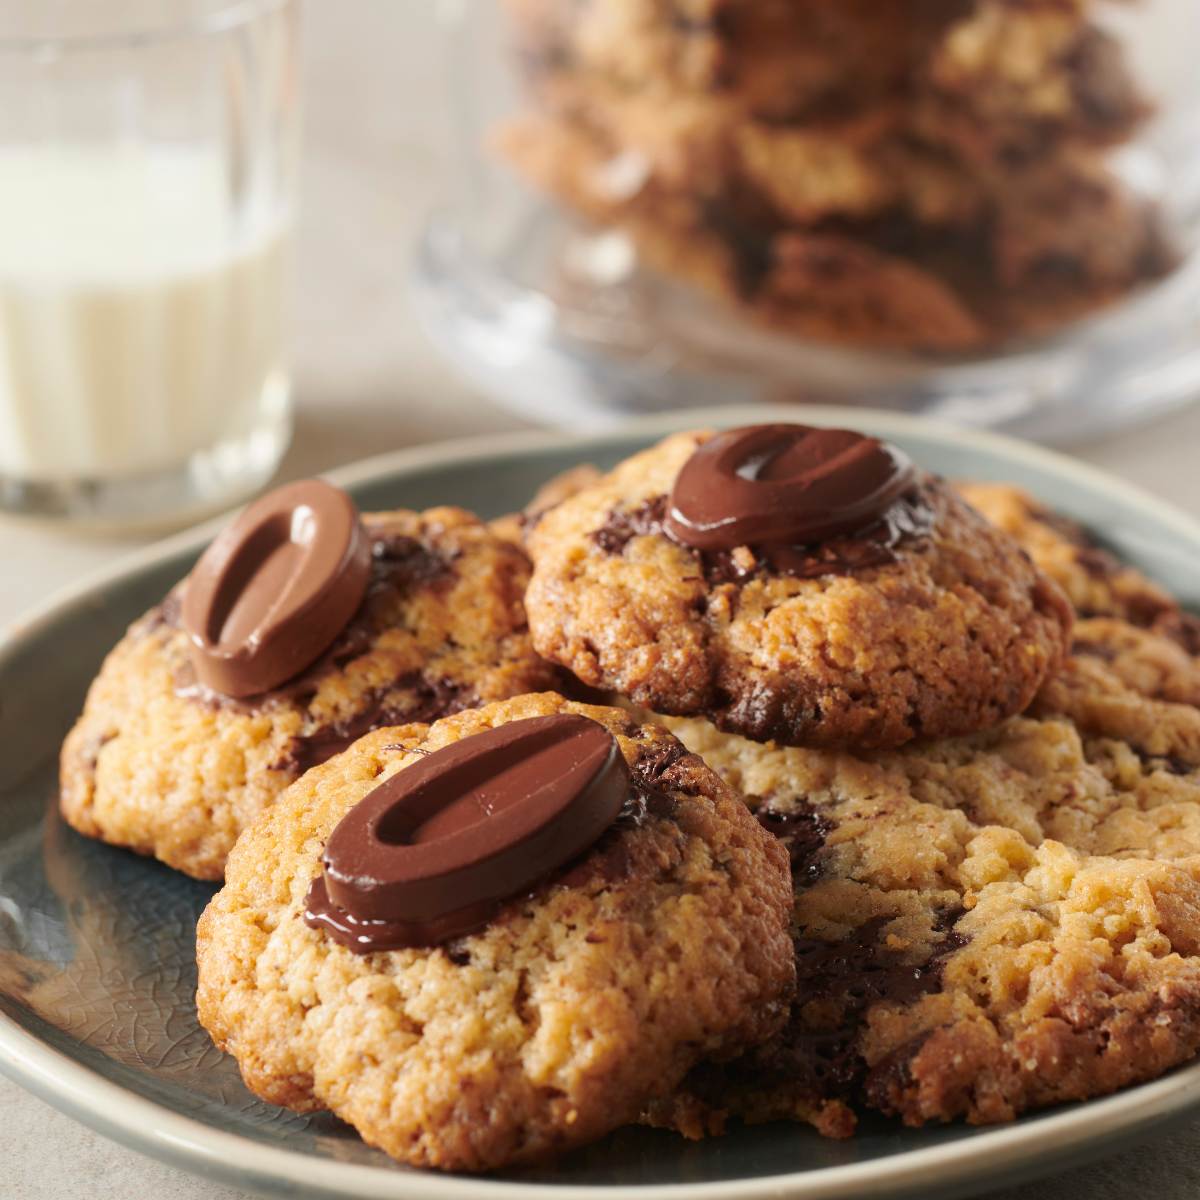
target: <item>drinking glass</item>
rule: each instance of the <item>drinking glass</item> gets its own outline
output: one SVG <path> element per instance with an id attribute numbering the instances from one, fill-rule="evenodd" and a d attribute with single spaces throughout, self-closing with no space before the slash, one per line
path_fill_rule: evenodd
<path id="1" fill-rule="evenodd" d="M 285 350 L 287 277 L 296 182 L 299 104 L 299 0 L 0 0 L 0 511 L 97 526 L 178 523 L 246 497 L 272 477 L 291 436 L 291 401 Z"/>

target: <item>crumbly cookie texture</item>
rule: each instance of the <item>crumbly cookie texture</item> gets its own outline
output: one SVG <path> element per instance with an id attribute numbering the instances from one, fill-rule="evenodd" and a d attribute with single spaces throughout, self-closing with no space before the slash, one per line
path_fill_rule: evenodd
<path id="1" fill-rule="evenodd" d="M 914 8 L 910 0 L 796 0 L 774 5 L 751 0 L 506 0 L 527 75 L 528 108 L 498 134 L 502 151 L 536 185 L 591 221 L 626 231 L 646 264 L 714 293 L 756 320 L 789 332 L 843 343 L 956 350 L 1052 328 L 1113 300 L 1172 265 L 1152 213 L 1107 167 L 1107 152 L 1132 134 L 1149 110 L 1127 73 L 1124 47 L 1101 27 L 1088 0 L 1017 5 L 991 0 Z"/>
<path id="2" fill-rule="evenodd" d="M 61 760 L 61 809 L 66 820 L 82 833 L 150 855 L 197 878 L 220 879 L 235 839 L 307 767 L 324 760 L 370 729 L 438 716 L 524 693 L 559 686 L 560 673 L 533 651 L 522 604 L 530 567 L 522 550 L 488 532 L 478 519 L 461 509 L 444 507 L 421 513 L 402 511 L 363 516 L 375 553 L 372 581 L 359 611 L 327 652 L 298 678 L 261 697 L 236 702 L 199 687 L 191 667 L 188 638 L 179 624 L 180 589 L 135 624 L 108 657 L 89 692 L 82 716 L 64 742 Z"/>
<path id="3" fill-rule="evenodd" d="M 1194 654 L 1200 651 L 1200 621 L 1181 612 L 1177 601 L 1167 590 L 1096 544 L 1081 526 L 1049 509 L 1027 491 L 1011 484 L 955 480 L 954 489 L 991 523 L 1009 534 L 1064 591 L 1078 614 L 1083 618 L 1099 616 L 1118 617 L 1144 627 L 1153 627 L 1178 640 Z"/>
<path id="4" fill-rule="evenodd" d="M 1077 622 L 1073 652 L 1063 670 L 1043 686 L 1030 712 L 1064 715 L 1089 734 L 1121 738 L 1142 755 L 1166 759 L 1185 772 L 1200 766 L 1200 663 L 1172 638 L 1115 618 L 1094 618 Z"/>
<path id="5" fill-rule="evenodd" d="M 896 563 L 806 579 L 757 571 L 742 583 L 710 581 L 694 552 L 666 538 L 652 517 L 683 464 L 711 432 L 674 434 L 546 513 L 525 535 L 535 568 L 526 600 L 536 648 L 593 687 L 609 687 L 654 711 L 709 717 L 721 728 L 757 739 L 812 746 L 895 746 L 915 736 L 951 736 L 975 731 L 1023 709 L 1063 659 L 1071 618 L 1066 599 L 1005 534 L 994 530 L 939 483 L 924 475 L 918 489 L 933 513 L 932 532 L 900 541 Z"/>
<path id="6" fill-rule="evenodd" d="M 1041 718 L 1013 717 L 980 734 L 881 753 L 837 754 L 758 744 L 721 733 L 706 721 L 664 718 L 666 724 L 734 787 L 790 850 L 796 895 L 793 929 L 799 989 L 788 1023 L 780 1033 L 736 1062 L 697 1066 L 677 1092 L 650 1105 L 644 1119 L 698 1136 L 720 1130 L 725 1117 L 808 1120 L 828 1136 L 848 1136 L 854 1129 L 852 1099 L 901 1117 L 908 1125 L 963 1116 L 973 1124 L 1005 1120 L 1029 1108 L 1095 1096 L 1150 1078 L 1192 1056 L 1200 1042 L 1200 758 L 1181 759 L 1178 738 L 1154 743 L 1138 699 L 1198 722 L 1195 668 L 1160 662 L 1173 643 L 1112 619 L 1080 624 L 1089 644 L 1114 648 L 1113 674 L 1125 678 L 1124 704 L 1107 708 L 1102 734 L 1053 711 L 1054 683 L 1040 697 Z M 1109 681 L 1081 674 L 1072 692 L 1081 706 L 1109 703 Z M 1073 657 L 1067 669 L 1100 660 L 1088 651 Z"/>
<path id="7" fill-rule="evenodd" d="M 436 722 L 371 733 L 338 758 L 307 773 L 240 839 L 229 859 L 226 883 L 198 923 L 198 1015 L 217 1043 L 237 1057 L 248 1086 L 265 1099 L 302 1111 L 329 1108 L 393 1157 L 413 1164 L 471 1171 L 536 1160 L 584 1143 L 633 1118 L 649 1098 L 669 1091 L 701 1056 L 727 1057 L 771 1034 L 781 1024 L 794 979 L 787 923 L 792 900 L 786 855 L 720 779 L 660 726 L 640 726 L 623 710 L 585 706 L 543 693 L 498 703 Z M 437 748 L 509 721 L 558 712 L 583 714 L 613 731 L 638 783 L 658 793 L 641 818 L 620 819 L 592 849 L 531 894 L 513 899 L 484 930 L 439 947 L 355 955 L 300 919 L 303 899 L 330 833 L 344 814 L 378 783 Z"/>

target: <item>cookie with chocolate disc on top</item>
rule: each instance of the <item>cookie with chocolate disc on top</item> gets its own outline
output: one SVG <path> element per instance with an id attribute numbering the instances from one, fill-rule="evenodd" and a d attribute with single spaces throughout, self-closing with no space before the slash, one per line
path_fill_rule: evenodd
<path id="1" fill-rule="evenodd" d="M 475 516 L 454 507 L 360 515 L 348 495 L 319 480 L 286 485 L 250 506 L 207 550 L 187 580 L 134 625 L 106 659 L 61 754 L 61 810 L 78 831 L 159 859 L 197 878 L 219 879 L 236 838 L 293 780 L 373 728 L 446 715 L 502 698 L 561 685 L 562 673 L 533 652 L 522 601 L 531 568 L 522 549 L 492 534 Z"/>
<path id="2" fill-rule="evenodd" d="M 677 434 L 633 457 L 545 514 L 525 534 L 535 568 L 526 599 L 535 647 L 589 685 L 610 688 L 656 712 L 709 717 L 718 727 L 756 740 L 814 747 L 895 747 L 913 738 L 957 736 L 983 729 L 1024 708 L 1064 658 L 1071 622 L 1070 606 L 1061 591 L 1014 543 L 895 447 L 851 431 L 781 424 Z"/>
<path id="3" fill-rule="evenodd" d="M 377 731 L 300 779 L 240 838 L 229 859 L 226 881 L 199 921 L 197 1006 L 201 1022 L 239 1062 L 246 1084 L 261 1097 L 301 1112 L 329 1109 L 393 1157 L 415 1165 L 474 1171 L 535 1161 L 583 1144 L 636 1117 L 646 1103 L 672 1089 L 701 1057 L 733 1057 L 777 1030 L 786 1011 L 794 980 L 787 926 L 792 900 L 787 856 L 727 785 L 662 727 L 638 724 L 623 710 L 581 705 L 548 692 L 504 701 L 437 721 Z"/>

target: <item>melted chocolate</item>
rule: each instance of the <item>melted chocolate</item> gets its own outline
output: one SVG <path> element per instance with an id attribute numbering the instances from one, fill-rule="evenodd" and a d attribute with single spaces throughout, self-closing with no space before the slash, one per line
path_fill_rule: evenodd
<path id="1" fill-rule="evenodd" d="M 745 555 L 728 550 L 698 551 L 699 568 L 709 585 L 726 583 L 743 584 L 760 572 L 803 578 L 850 574 L 855 571 L 897 562 L 897 549 L 904 543 L 929 535 L 934 525 L 934 509 L 921 488 L 914 488 L 890 505 L 881 518 L 852 536 L 835 538 L 813 545 L 747 545 L 752 562 L 745 562 Z M 604 526 L 592 533 L 592 539 L 606 554 L 619 555 L 633 537 L 652 534 L 671 535 L 665 525 L 668 497 L 659 495 L 630 510 L 612 510 Z"/>
<path id="2" fill-rule="evenodd" d="M 676 803 L 673 798 L 634 780 L 630 787 L 627 799 L 614 822 L 598 842 L 575 861 L 567 865 L 559 877 L 547 881 L 559 887 L 610 886 L 628 877 L 632 864 L 624 835 L 641 828 L 651 817 L 671 822 L 674 818 Z"/>
<path id="3" fill-rule="evenodd" d="M 835 828 L 833 821 L 807 801 L 801 801 L 786 813 L 772 810 L 767 802 L 754 811 L 760 825 L 783 843 L 789 851 L 794 885 L 803 882 L 806 886 L 815 883 L 821 873 L 820 852 L 824 845 L 826 836 Z"/>
<path id="4" fill-rule="evenodd" d="M 370 577 L 371 547 L 353 501 L 344 492 L 319 480 L 306 480 L 277 489 L 252 504 L 209 545 L 190 574 L 182 598 L 180 621 L 191 639 L 193 668 L 199 681 L 215 692 L 238 697 L 260 694 L 292 678 L 320 656 L 344 628 L 363 599 Z"/>
<path id="5" fill-rule="evenodd" d="M 667 496 L 661 495 L 647 500 L 634 509 L 615 509 L 611 511 L 604 525 L 592 533 L 592 539 L 605 553 L 614 556 L 623 554 L 629 541 L 638 536 L 663 534 L 667 510 Z"/>
<path id="6" fill-rule="evenodd" d="M 559 714 L 509 723 L 451 744 L 390 777 L 350 810 L 330 835 L 324 854 L 325 874 L 311 886 L 305 917 L 357 953 L 415 945 L 433 945 L 482 927 L 505 899 L 517 894 L 591 846 L 621 813 L 630 796 L 631 772 L 614 737 L 599 724 L 578 715 Z"/>
<path id="7" fill-rule="evenodd" d="M 299 775 L 339 754 L 365 734 L 384 727 L 415 722 L 430 723 L 442 717 L 476 706 L 478 699 L 473 689 L 465 689 L 446 680 L 430 679 L 418 673 L 411 673 L 371 693 L 368 705 L 350 720 L 318 726 L 313 732 L 291 738 L 286 754 L 271 765 L 270 769 L 287 771 Z"/>
<path id="8" fill-rule="evenodd" d="M 894 1098 L 901 1094 L 911 1081 L 911 1063 L 935 1031 L 930 1029 L 914 1037 L 881 1060 L 871 1069 L 862 1082 L 863 1093 L 873 1106 L 890 1116 L 895 1114 Z"/>
<path id="9" fill-rule="evenodd" d="M 951 929 L 961 910 L 951 910 L 939 916 L 934 929 L 946 933 L 927 961 L 914 965 L 901 963 L 901 952 L 877 941 L 888 918 L 877 918 L 861 926 L 839 944 L 796 938 L 797 995 L 786 1027 L 770 1041 L 727 1064 L 703 1063 L 687 1075 L 683 1087 L 711 1106 L 721 1107 L 723 1094 L 728 1088 L 781 1086 L 794 1088 L 810 1099 L 852 1099 L 871 1087 L 883 1063 L 871 1072 L 859 1050 L 860 1022 L 867 1008 L 875 1002 L 907 1003 L 940 991 L 943 962 L 967 940 Z M 807 1026 L 801 1016 L 804 1006 L 816 1001 L 820 1010 L 830 1004 L 838 1014 L 825 1029 Z M 908 1062 L 917 1047 L 910 1042 L 896 1058 Z"/>
<path id="10" fill-rule="evenodd" d="M 212 690 L 197 679 L 190 663 L 178 670 L 174 682 L 176 695 L 213 710 L 228 708 L 249 715 L 257 715 L 281 704 L 308 705 L 326 678 L 371 649 L 380 629 L 386 626 L 397 592 L 411 586 L 436 586 L 452 577 L 452 567 L 413 538 L 392 534 L 377 534 L 373 537 L 369 585 L 356 613 L 326 651 L 304 671 L 279 686 L 253 696 L 237 698 Z M 287 754 L 271 765 L 271 769 L 299 773 L 334 756 L 367 732 L 389 725 L 430 721 L 475 705 L 475 692 L 447 682 L 412 673 L 367 694 L 361 701 L 359 712 L 347 720 L 317 725 L 291 741 Z M 174 591 L 156 611 L 156 624 L 180 628 L 179 593 Z"/>
<path id="11" fill-rule="evenodd" d="M 803 578 L 814 578 L 827 575 L 845 575 L 872 567 L 883 566 L 897 561 L 896 549 L 902 541 L 928 535 L 933 528 L 934 516 L 932 507 L 919 491 L 914 490 L 891 504 L 881 518 L 852 536 L 835 538 L 816 545 L 768 545 L 750 547 L 755 559 L 754 566 L 747 570 L 740 566 L 729 551 L 711 552 L 705 555 L 706 576 L 713 582 L 741 582 L 761 570 L 775 574 Z"/>
<path id="12" fill-rule="evenodd" d="M 640 753 L 632 767 L 633 775 L 636 781 L 649 791 L 656 791 L 659 784 L 675 764 L 688 756 L 689 752 L 681 742 L 673 738 L 669 741 L 654 744 Z M 685 790 L 687 786 L 679 781 L 671 781 L 676 790 Z"/>
<path id="13" fill-rule="evenodd" d="M 787 1024 L 773 1040 L 726 1065 L 705 1064 L 690 1073 L 683 1085 L 701 1099 L 719 1107 L 723 1091 L 729 1087 L 781 1085 L 795 1087 L 812 1098 L 853 1098 L 871 1077 L 858 1045 L 862 1019 L 869 1006 L 878 1002 L 905 1004 L 941 990 L 942 964 L 967 940 L 953 928 L 963 910 L 951 909 L 938 914 L 933 931 L 944 935 L 924 962 L 906 963 L 903 948 L 890 946 L 880 937 L 890 918 L 883 916 L 867 921 L 839 943 L 797 936 L 793 939 L 798 986 Z M 759 822 L 786 843 L 795 869 L 810 885 L 820 874 L 819 852 L 833 826 L 819 809 L 804 801 L 787 813 L 774 813 L 766 802 L 755 811 Z M 821 1012 L 825 1023 L 814 1027 L 804 1013 Z"/>
<path id="14" fill-rule="evenodd" d="M 819 1094 L 844 1094 L 865 1079 L 868 1070 L 858 1051 L 859 1022 L 866 1009 L 875 1002 L 906 1004 L 941 991 L 941 969 L 946 958 L 966 942 L 952 928 L 962 910 L 951 910 L 940 915 L 934 930 L 946 933 L 929 958 L 918 964 L 905 963 L 902 950 L 890 948 L 879 936 L 890 918 L 880 917 L 867 922 L 842 941 L 834 944 L 806 938 L 796 938 L 797 994 L 789 1023 L 766 1065 Z M 840 1013 L 836 1028 L 812 1030 L 801 1023 L 801 1009 L 816 1000 Z"/>
<path id="15" fill-rule="evenodd" d="M 895 446 L 850 430 L 818 428 L 800 425 L 770 424 L 722 431 L 699 446 L 681 469 L 672 487 L 664 529 L 677 543 L 702 551 L 726 551 L 747 545 L 795 546 L 820 544 L 836 537 L 858 536 L 879 521 L 894 501 L 911 489 L 917 472 L 912 460 Z"/>
<path id="16" fill-rule="evenodd" d="M 625 803 L 608 831 L 578 862 L 568 865 L 563 876 L 555 881 L 558 886 L 575 887 L 595 882 L 610 885 L 626 877 L 631 865 L 624 835 L 640 828 L 652 818 L 667 821 L 675 820 L 676 800 L 659 788 L 665 774 L 689 753 L 682 744 L 673 739 L 644 749 L 632 764 L 630 785 Z M 671 788 L 687 793 L 687 784 L 672 780 Z"/>
<path id="17" fill-rule="evenodd" d="M 359 955 L 391 950 L 436 945 L 476 931 L 486 925 L 501 908 L 500 901 L 485 901 L 465 906 L 439 919 L 420 922 L 414 921 L 361 918 L 334 903 L 329 897 L 324 874 L 312 880 L 305 897 L 304 920 L 312 927 L 324 929 L 337 941 Z"/>
<path id="18" fill-rule="evenodd" d="M 673 819 L 676 805 L 675 800 L 661 791 L 634 780 L 630 786 L 627 799 L 613 824 L 614 828 L 624 830 L 634 830 L 641 827 L 651 815 L 669 820 Z"/>
<path id="19" fill-rule="evenodd" d="M 401 582 L 405 585 L 432 586 L 444 580 L 449 572 L 448 562 L 428 549 L 417 538 L 391 533 L 375 533 L 372 538 L 372 571 L 368 595 L 383 588 L 397 586 Z"/>

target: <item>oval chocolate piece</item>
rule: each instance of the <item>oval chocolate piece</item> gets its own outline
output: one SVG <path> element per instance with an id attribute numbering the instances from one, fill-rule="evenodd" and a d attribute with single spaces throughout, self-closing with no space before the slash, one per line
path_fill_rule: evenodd
<path id="1" fill-rule="evenodd" d="M 813 544 L 860 531 L 877 520 L 912 484 L 916 467 L 899 448 L 853 431 L 782 424 L 741 427 L 719 433 L 701 446 L 684 465 L 671 492 L 664 530 L 680 544 L 699 550 L 725 550 L 744 545 L 778 543 Z"/>
<path id="2" fill-rule="evenodd" d="M 331 833 L 323 857 L 325 875 L 315 880 L 308 897 L 306 921 L 327 928 L 338 940 L 360 953 L 406 945 L 431 945 L 483 926 L 501 900 L 519 893 L 586 849 L 613 823 L 627 800 L 632 775 L 616 740 L 603 726 L 580 715 L 559 714 L 517 721 L 465 738 L 396 773 L 351 809 Z"/>
<path id="3" fill-rule="evenodd" d="M 257 694 L 278 686 L 314 662 L 346 625 L 363 598 L 371 573 L 371 544 L 352 499 L 339 489 L 314 478 L 283 486 L 253 503 L 208 546 L 188 578 L 180 618 L 192 642 L 192 659 L 198 680 L 214 690 L 235 697 Z"/>

